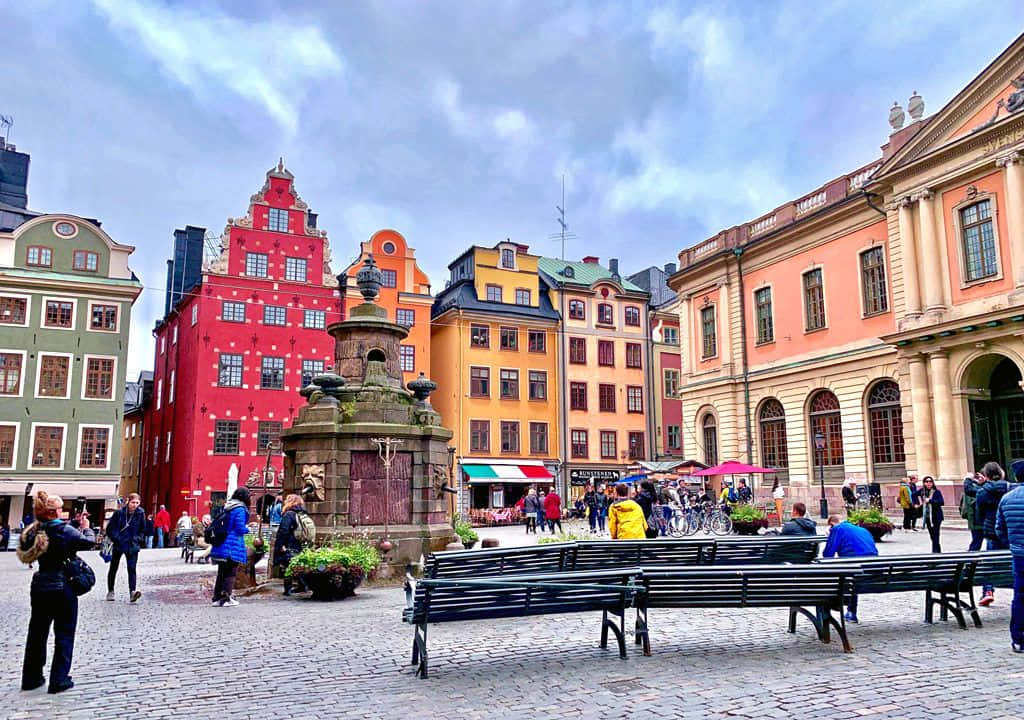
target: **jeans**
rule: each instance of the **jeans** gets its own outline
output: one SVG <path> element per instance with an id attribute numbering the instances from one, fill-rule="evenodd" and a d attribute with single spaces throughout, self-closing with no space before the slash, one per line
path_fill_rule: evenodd
<path id="1" fill-rule="evenodd" d="M 543 510 L 539 510 L 536 514 L 536 522 L 537 526 L 542 533 L 546 528 L 546 520 L 545 515 Z"/>
<path id="2" fill-rule="evenodd" d="M 858 596 L 855 592 L 850 595 L 850 597 L 847 605 L 847 609 L 849 613 L 856 617 L 857 613 L 858 603 Z"/>
<path id="3" fill-rule="evenodd" d="M 72 660 L 78 612 L 78 599 L 70 588 L 66 586 L 62 590 L 48 591 L 31 591 L 31 612 L 22 673 L 22 688 L 37 685 L 44 677 L 43 671 L 46 659 L 46 645 L 52 623 L 54 634 L 54 655 L 50 670 L 49 689 L 57 689 L 67 684 Z"/>
<path id="4" fill-rule="evenodd" d="M 598 527 L 599 531 L 603 533 L 606 529 L 606 525 L 607 515 L 603 511 L 598 513 L 598 519 L 597 517 Z"/>
<path id="5" fill-rule="evenodd" d="M 599 513 L 592 508 L 588 510 L 588 516 L 590 531 L 595 532 L 597 525 L 598 517 Z"/>
<path id="6" fill-rule="evenodd" d="M 662 507 L 662 514 L 664 522 L 660 530 L 661 536 L 667 536 L 667 529 L 669 528 L 672 521 L 673 513 L 672 507 L 667 505 Z"/>
<path id="7" fill-rule="evenodd" d="M 941 553 L 940 540 L 940 533 L 941 523 L 933 525 L 929 523 L 925 525 L 931 539 L 932 546 L 931 553 Z"/>
<path id="8" fill-rule="evenodd" d="M 1001 550 L 1008 549 L 997 539 L 988 538 L 986 541 L 986 549 L 990 551 L 995 550 Z M 990 593 L 994 592 L 994 587 L 990 584 L 983 585 L 983 593 Z"/>
<path id="9" fill-rule="evenodd" d="M 115 548 L 112 552 L 112 556 L 109 565 L 107 580 L 108 591 L 113 592 L 117 573 L 119 566 L 121 557 L 125 557 L 127 569 L 129 588 L 129 592 L 134 592 L 136 588 L 136 568 L 138 556 L 138 551 L 132 552 L 124 552 Z"/>
<path id="10" fill-rule="evenodd" d="M 233 589 L 237 570 L 239 563 L 232 560 L 222 560 L 218 562 L 218 571 L 214 589 L 213 599 L 214 601 L 230 599 Z"/>
<path id="11" fill-rule="evenodd" d="M 164 546 L 164 532 L 163 528 L 156 528 L 157 542 L 157 547 L 163 550 Z"/>
<path id="12" fill-rule="evenodd" d="M 146 548 L 148 549 L 152 549 L 153 547 L 153 541 L 154 539 L 152 535 L 147 535 L 146 538 Z"/>
<path id="13" fill-rule="evenodd" d="M 979 529 L 970 530 L 971 534 L 971 541 L 967 551 L 977 551 L 981 549 L 984 538 L 983 531 Z"/>
<path id="14" fill-rule="evenodd" d="M 1011 607 L 1010 633 L 1012 642 L 1019 645 L 1024 645 L 1024 556 L 1015 555 L 1013 559 L 1014 581 L 1014 594 Z"/>

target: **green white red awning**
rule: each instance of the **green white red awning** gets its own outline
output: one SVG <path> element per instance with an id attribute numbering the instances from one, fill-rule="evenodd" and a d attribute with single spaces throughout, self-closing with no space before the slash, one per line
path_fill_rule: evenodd
<path id="1" fill-rule="evenodd" d="M 461 462 L 461 469 L 468 478 L 469 484 L 528 483 L 549 481 L 553 479 L 551 472 L 540 462 L 518 462 L 504 461 L 502 462 Z"/>

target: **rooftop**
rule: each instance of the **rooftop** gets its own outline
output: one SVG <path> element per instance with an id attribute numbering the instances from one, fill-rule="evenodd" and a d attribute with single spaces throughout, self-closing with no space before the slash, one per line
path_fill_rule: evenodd
<path id="1" fill-rule="evenodd" d="M 611 280 L 622 286 L 626 291 L 641 293 L 647 293 L 644 289 L 621 276 L 615 277 L 615 273 L 596 262 L 568 261 L 552 258 L 540 257 L 538 263 L 539 270 L 546 275 L 549 281 L 560 286 L 569 285 L 579 285 L 588 287 L 600 280 Z"/>

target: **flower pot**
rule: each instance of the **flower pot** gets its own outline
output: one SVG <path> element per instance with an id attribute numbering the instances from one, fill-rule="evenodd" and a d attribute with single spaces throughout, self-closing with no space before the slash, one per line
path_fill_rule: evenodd
<path id="1" fill-rule="evenodd" d="M 760 529 L 767 526 L 767 520 L 739 521 L 734 520 L 732 524 L 734 532 L 739 535 L 744 535 L 748 536 L 757 535 Z"/>
<path id="2" fill-rule="evenodd" d="M 295 573 L 294 577 L 301 580 L 311 591 L 311 599 L 319 601 L 332 601 L 353 596 L 365 577 L 363 570 L 359 567 L 330 567 L 309 572 Z"/>
<path id="3" fill-rule="evenodd" d="M 463 545 L 465 549 L 471 549 L 475 546 L 477 542 L 476 540 L 471 540 L 473 541 L 463 541 Z"/>
<path id="4" fill-rule="evenodd" d="M 868 530 L 871 534 L 875 542 L 881 542 L 884 536 L 892 532 L 893 526 L 891 525 L 875 523 L 865 523 L 865 524 L 858 525 Z"/>

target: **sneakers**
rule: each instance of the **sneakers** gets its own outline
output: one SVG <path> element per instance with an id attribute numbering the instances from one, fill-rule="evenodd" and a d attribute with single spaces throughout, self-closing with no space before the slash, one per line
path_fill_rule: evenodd
<path id="1" fill-rule="evenodd" d="M 844 616 L 846 621 L 855 624 L 860 624 L 856 614 L 850 612 L 846 612 Z"/>
<path id="2" fill-rule="evenodd" d="M 136 603 L 140 599 L 142 595 L 141 591 L 136 590 L 130 593 L 130 603 Z"/>
<path id="3" fill-rule="evenodd" d="M 1013 653 L 1024 654 L 1024 643 L 1012 643 L 1011 645 Z"/>
<path id="4" fill-rule="evenodd" d="M 23 681 L 22 683 L 21 690 L 25 692 L 33 691 L 41 687 L 46 684 L 46 679 L 41 676 L 37 678 L 29 681 Z"/>
<path id="5" fill-rule="evenodd" d="M 48 694 L 57 694 L 64 691 L 68 690 L 74 687 L 74 683 L 70 677 L 67 680 L 60 684 L 55 686 L 51 685 L 48 689 Z"/>
<path id="6" fill-rule="evenodd" d="M 238 601 L 233 598 L 229 598 L 221 601 L 219 607 L 233 607 L 239 605 Z"/>
<path id="7" fill-rule="evenodd" d="M 106 595 L 106 601 L 108 601 L 112 602 L 115 600 L 115 596 L 113 591 L 109 591 Z"/>
<path id="8" fill-rule="evenodd" d="M 979 602 L 979 606 L 987 607 L 993 604 L 994 600 L 994 591 L 986 591 L 983 595 Z"/>

